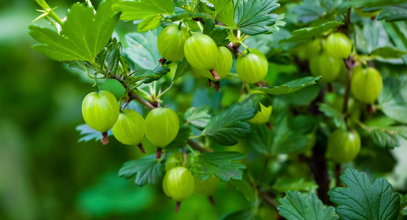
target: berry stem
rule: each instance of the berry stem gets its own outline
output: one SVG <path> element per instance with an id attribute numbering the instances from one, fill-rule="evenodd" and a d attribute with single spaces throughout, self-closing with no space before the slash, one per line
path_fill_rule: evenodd
<path id="1" fill-rule="evenodd" d="M 102 140 L 101 141 L 103 145 L 107 145 L 109 142 L 108 137 L 108 133 L 106 132 L 102 132 Z"/>
<path id="2" fill-rule="evenodd" d="M 175 212 L 176 214 L 179 210 L 181 206 L 181 201 L 177 201 L 176 204 Z"/>
<path id="3" fill-rule="evenodd" d="M 140 143 L 137 145 L 141 152 L 144 154 L 146 153 L 145 149 L 142 143 Z"/>
<path id="4" fill-rule="evenodd" d="M 214 81 L 219 81 L 220 79 L 220 77 L 217 72 L 213 69 L 211 69 L 210 72 L 214 78 L 216 80 Z"/>
<path id="5" fill-rule="evenodd" d="M 158 147 L 156 153 L 156 159 L 160 159 L 161 157 L 163 152 L 161 147 Z"/>
<path id="6" fill-rule="evenodd" d="M 213 196 L 209 196 L 208 199 L 212 206 L 215 206 L 216 204 L 216 203 Z"/>

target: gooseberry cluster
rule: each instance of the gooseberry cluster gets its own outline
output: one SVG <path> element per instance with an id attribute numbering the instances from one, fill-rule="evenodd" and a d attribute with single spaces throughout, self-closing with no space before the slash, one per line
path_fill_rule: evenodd
<path id="1" fill-rule="evenodd" d="M 340 75 L 348 74 L 350 90 L 354 98 L 362 103 L 373 104 L 380 94 L 383 86 L 381 74 L 374 67 L 366 67 L 351 56 L 353 45 L 349 38 L 344 34 L 340 32 L 335 32 L 324 38 L 317 38 L 304 45 L 298 52 L 298 56 L 304 60 L 309 60 L 309 65 L 312 75 L 317 76 L 322 76 L 321 81 L 327 83 L 332 83 L 336 81 L 340 81 Z M 346 163 L 351 161 L 356 157 L 359 152 L 361 145 L 359 134 L 355 130 L 351 129 L 346 130 L 338 129 L 331 134 L 328 139 L 328 154 L 336 163 Z M 343 104 L 344 100 L 342 96 L 335 96 L 335 105 L 337 110 L 343 112 Z"/>
<path id="2" fill-rule="evenodd" d="M 192 72 L 203 77 L 207 78 L 212 81 L 218 81 L 228 76 L 233 65 L 233 56 L 229 49 L 224 46 L 217 46 L 216 42 L 208 35 L 201 33 L 189 33 L 187 29 L 181 25 L 169 25 L 162 30 L 158 37 L 158 49 L 163 58 L 169 61 L 175 62 L 179 61 L 185 57 L 187 61 L 192 67 Z M 248 48 L 241 54 L 239 54 L 236 63 L 236 68 L 238 76 L 243 82 L 252 83 L 256 83 L 262 81 L 268 73 L 268 62 L 264 54 L 257 50 Z"/>

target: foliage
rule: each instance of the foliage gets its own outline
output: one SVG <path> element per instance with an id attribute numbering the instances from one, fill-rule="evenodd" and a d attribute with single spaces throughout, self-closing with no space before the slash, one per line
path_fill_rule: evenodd
<path id="1" fill-rule="evenodd" d="M 120 163 L 127 160 L 119 171 L 119 176 L 133 180 L 137 186 L 161 188 L 149 193 L 159 198 L 167 188 L 161 189 L 164 175 L 170 165 L 186 167 L 195 177 L 204 181 L 214 176 L 241 194 L 246 204 L 235 209 L 219 212 L 221 219 L 271 219 L 275 217 L 284 217 L 290 219 L 395 219 L 404 212 L 400 197 L 386 180 L 380 178 L 371 183 L 365 174 L 355 169 L 362 169 L 375 176 L 383 175 L 384 170 L 392 170 L 396 163 L 391 155 L 392 150 L 401 148 L 407 139 L 407 86 L 405 66 L 407 62 L 406 4 L 402 1 L 354 0 L 313 0 L 293 1 L 258 0 L 104 0 L 95 8 L 90 1 L 72 4 L 63 19 L 44 0 L 38 0 L 42 14 L 36 20 L 47 19 L 50 24 L 46 27 L 35 24 L 29 26 L 30 35 L 37 41 L 33 48 L 54 60 L 66 62 L 69 69 L 80 75 L 98 89 L 108 90 L 117 96 L 121 109 L 131 108 L 144 116 L 157 107 L 167 107 L 174 110 L 173 121 L 179 121 L 181 125 L 153 124 L 163 135 L 169 131 L 174 134 L 165 146 L 153 146 L 154 141 L 145 138 L 138 146 L 146 155 L 140 153 L 120 157 Z M 192 53 L 198 57 L 187 57 L 172 62 L 163 57 L 157 47 L 158 36 L 164 27 L 174 24 L 188 32 L 188 36 L 201 33 L 209 36 L 208 45 L 227 47 L 234 62 L 219 80 L 216 71 L 225 62 L 214 53 L 205 53 L 197 41 Z M 321 76 L 311 76 L 310 59 L 316 56 L 331 56 L 325 49 L 326 37 L 338 31 L 352 42 L 352 53 L 344 59 L 328 57 L 340 65 L 340 73 L 329 82 L 321 81 Z M 363 147 L 354 161 L 343 166 L 351 168 L 342 171 L 342 165 L 335 163 L 335 155 L 327 155 L 327 140 L 336 129 L 351 130 L 360 134 Z M 350 88 L 356 66 L 375 67 L 383 79 L 383 89 L 379 98 L 370 104 L 360 102 Z M 110 145 L 118 145 L 110 131 L 102 134 L 83 124 L 76 127 L 80 134 L 79 142 L 106 140 L 110 136 Z M 255 66 L 268 71 L 267 76 L 254 83 L 242 82 L 240 70 L 251 70 Z M 262 66 L 249 60 L 246 68 L 236 68 L 236 62 L 251 53 L 259 53 L 266 57 Z M 250 119 L 260 114 L 265 106 L 272 106 L 272 114 L 264 117 L 266 123 L 258 124 Z M 209 63 L 207 69 L 195 69 L 193 63 Z M 385 168 L 366 162 L 384 160 Z M 312 64 L 325 67 L 327 74 L 333 68 L 323 63 Z M 366 79 L 366 88 L 360 88 L 369 91 L 369 80 Z M 394 188 L 403 191 L 403 183 Z M 176 183 L 173 191 L 182 190 Z M 244 72 L 247 77 L 253 76 L 252 72 Z M 92 193 L 105 193 L 102 188 Z M 200 59 L 191 63 L 192 58 Z M 184 51 L 182 46 L 176 51 Z M 60 92 L 61 96 L 70 92 Z M 337 182 L 341 173 L 341 183 Z M 95 207 L 84 205 L 90 209 Z"/>

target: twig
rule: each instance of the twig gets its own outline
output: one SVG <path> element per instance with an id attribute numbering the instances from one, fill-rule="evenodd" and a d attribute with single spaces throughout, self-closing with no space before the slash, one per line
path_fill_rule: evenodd
<path id="1" fill-rule="evenodd" d="M 188 145 L 192 148 L 200 152 L 211 152 L 211 150 L 204 148 L 199 144 L 200 143 L 192 139 L 188 139 L 187 142 Z"/>

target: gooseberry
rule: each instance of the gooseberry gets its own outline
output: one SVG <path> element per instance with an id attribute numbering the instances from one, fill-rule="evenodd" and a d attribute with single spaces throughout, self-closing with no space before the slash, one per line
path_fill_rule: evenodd
<path id="1" fill-rule="evenodd" d="M 358 154 L 360 150 L 361 145 L 361 141 L 359 135 L 356 131 L 347 131 L 340 129 L 338 129 L 329 136 L 328 141 L 328 154 L 331 159 L 336 162 L 341 163 L 346 163 L 352 161 Z"/>
<path id="2" fill-rule="evenodd" d="M 246 50 L 245 54 L 238 58 L 236 64 L 237 73 L 239 78 L 243 81 L 249 83 L 256 83 L 264 79 L 267 74 L 268 70 L 268 62 L 265 56 L 259 51 L 255 49 L 248 49 L 250 50 Z"/>
<path id="3" fill-rule="evenodd" d="M 371 67 L 365 68 L 359 66 L 355 68 L 354 67 L 351 85 L 351 90 L 354 97 L 360 101 L 365 103 L 372 104 L 379 96 L 382 90 L 383 84 L 382 78 L 380 73 L 376 69 Z"/>
<path id="4" fill-rule="evenodd" d="M 127 145 L 134 145 L 139 144 L 142 140 L 144 136 L 146 128 L 145 127 L 145 123 L 143 117 L 137 112 L 133 110 L 129 109 L 125 109 L 120 113 L 118 118 L 112 129 L 112 132 L 115 138 L 120 142 Z"/>
<path id="5" fill-rule="evenodd" d="M 177 25 L 169 25 L 162 30 L 159 35 L 157 41 L 157 46 L 158 50 L 163 57 L 164 58 L 170 61 L 178 61 L 184 58 L 184 45 L 186 40 L 191 36 L 185 27 L 180 27 Z"/>
<path id="6" fill-rule="evenodd" d="M 145 120 L 146 124 L 146 136 L 150 142 L 154 145 L 161 147 L 167 146 L 170 142 L 174 140 L 178 133 L 179 127 L 179 120 L 177 114 L 172 110 L 168 108 L 160 107 L 161 108 L 156 108 L 150 111 L 147 116 Z"/>

